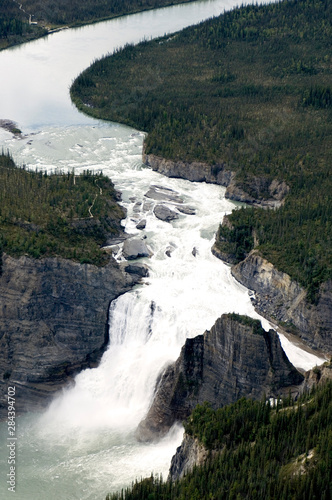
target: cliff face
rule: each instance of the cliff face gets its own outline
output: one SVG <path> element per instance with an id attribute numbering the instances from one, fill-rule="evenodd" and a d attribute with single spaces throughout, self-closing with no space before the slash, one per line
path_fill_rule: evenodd
<path id="1" fill-rule="evenodd" d="M 189 162 L 168 160 L 154 155 L 148 155 L 143 152 L 143 162 L 154 170 L 168 177 L 182 178 L 191 181 L 213 183 L 227 187 L 225 197 L 234 201 L 261 206 L 278 207 L 289 190 L 288 186 L 284 182 L 256 177 L 252 178 L 248 186 L 248 190 L 251 194 L 237 185 L 235 173 L 227 168 L 225 164 L 210 165 L 202 162 Z M 265 198 L 268 192 L 269 198 Z"/>
<path id="2" fill-rule="evenodd" d="M 221 449 L 209 450 L 196 438 L 185 433 L 181 444 L 177 449 L 175 454 L 172 458 L 168 476 L 168 480 L 173 481 L 180 479 L 186 474 L 192 471 L 195 466 L 203 465 L 207 458 L 213 458 L 223 451 Z M 300 389 L 302 391 L 311 391 L 314 386 L 318 387 L 332 380 L 332 363 L 325 363 L 323 366 L 314 368 L 313 370 L 306 372 L 305 377 Z"/>
<path id="3" fill-rule="evenodd" d="M 243 323 L 228 315 L 223 315 L 209 331 L 192 339 L 187 339 L 178 360 L 167 368 L 159 380 L 154 400 L 145 419 L 141 422 L 137 430 L 137 437 L 142 440 L 148 440 L 163 435 L 175 421 L 182 421 L 187 418 L 196 405 L 208 401 L 215 409 L 245 396 L 259 400 L 264 394 L 274 396 L 280 393 L 282 389 L 301 382 L 303 378 L 291 364 L 285 355 L 276 332 L 272 330 L 266 332 L 261 328 L 257 331 L 252 325 Z"/>
<path id="4" fill-rule="evenodd" d="M 100 268 L 92 265 L 76 263 L 58 258 L 50 258 L 39 260 L 23 257 L 15 259 L 4 254 L 0 284 L 0 381 L 1 387 L 0 418 L 6 416 L 6 402 L 7 386 L 16 386 L 16 410 L 20 412 L 30 410 L 36 411 L 47 404 L 52 394 L 70 381 L 71 377 L 84 368 L 95 366 L 109 341 L 108 324 L 108 311 L 110 302 L 131 287 L 135 278 L 123 272 L 112 258 L 107 266 Z"/>
<path id="5" fill-rule="evenodd" d="M 306 291 L 286 274 L 279 271 L 270 263 L 261 257 L 256 251 L 252 251 L 245 260 L 232 267 L 232 274 L 242 284 L 255 292 L 254 304 L 257 311 L 264 316 L 293 327 L 293 331 L 305 341 L 312 348 L 321 350 L 326 353 L 332 353 L 332 284 L 329 280 L 321 286 L 319 300 L 317 305 L 311 305 L 306 300 Z"/>
<path id="6" fill-rule="evenodd" d="M 195 465 L 199 466 L 203 464 L 209 455 L 209 451 L 195 438 L 185 433 L 181 446 L 178 447 L 175 454 L 172 458 L 168 478 L 168 480 L 174 481 L 183 477 L 187 473 L 191 471 Z"/>

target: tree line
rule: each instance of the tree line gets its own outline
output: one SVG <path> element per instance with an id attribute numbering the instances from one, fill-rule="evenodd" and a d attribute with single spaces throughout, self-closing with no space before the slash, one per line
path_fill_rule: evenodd
<path id="1" fill-rule="evenodd" d="M 332 493 L 332 431 L 331 427 L 332 415 L 332 382 L 330 381 L 295 400 L 290 396 L 272 403 L 266 400 L 258 401 L 243 398 L 233 404 L 214 410 L 207 404 L 199 405 L 193 412 L 185 424 L 186 433 L 200 441 L 211 453 L 203 465 L 196 466 L 181 479 L 174 482 L 168 481 L 157 475 L 135 482 L 129 487 L 116 494 L 109 494 L 105 500 L 246 500 L 328 500 Z"/>
<path id="2" fill-rule="evenodd" d="M 108 262 L 108 256 L 102 249 L 109 237 L 118 235 L 121 230 L 121 221 L 126 215 L 117 202 L 118 196 L 110 179 L 99 173 L 97 174 L 87 171 L 76 177 L 74 173 L 58 174 L 50 174 L 40 171 L 28 171 L 23 167 L 17 168 L 8 152 L 0 154 L 0 251 L 15 256 L 27 255 L 36 258 L 52 256 L 59 256 L 83 263 L 91 263 L 102 266 Z"/>
<path id="3" fill-rule="evenodd" d="M 228 231 L 237 258 L 243 258 L 257 241 L 261 254 L 308 289 L 309 301 L 318 301 L 320 283 L 331 278 L 331 191 L 332 124 L 330 52 L 332 5 L 328 0 L 292 0 L 265 5 L 251 5 L 236 9 L 170 36 L 132 46 L 128 45 L 113 55 L 97 61 L 74 81 L 71 90 L 72 99 L 81 110 L 96 117 L 118 121 L 148 132 L 145 142 L 146 153 L 176 161 L 199 161 L 210 164 L 217 174 L 221 166 L 236 172 L 237 185 L 259 201 L 271 197 L 268 187 L 274 179 L 285 182 L 290 189 L 282 208 L 262 213 L 260 209 L 252 209 L 246 218 L 240 210 L 231 215 L 236 234 Z"/>
<path id="4" fill-rule="evenodd" d="M 185 3 L 194 0 L 86 0 L 83 2 L 80 0 L 21 0 L 17 2 L 13 0 L 0 0 L 0 49 L 46 35 L 49 28 L 61 27 L 65 25 L 74 26 L 112 18 L 145 10 L 157 8 L 180 3 Z M 32 17 L 32 21 L 37 23 L 37 25 L 29 25 L 29 19 L 30 14 Z"/>

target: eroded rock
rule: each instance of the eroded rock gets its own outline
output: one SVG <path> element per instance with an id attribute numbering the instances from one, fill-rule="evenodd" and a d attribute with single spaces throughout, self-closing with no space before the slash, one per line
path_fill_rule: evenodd
<path id="1" fill-rule="evenodd" d="M 154 211 L 155 216 L 159 219 L 166 222 L 170 222 L 174 220 L 178 219 L 179 215 L 168 207 L 164 205 L 159 204 L 155 206 L 153 211 Z"/>
<path id="2" fill-rule="evenodd" d="M 288 360 L 282 348 L 277 334 L 273 329 L 266 333 L 257 322 L 245 324 L 231 315 L 223 315 L 209 331 L 192 339 L 187 339 L 176 362 L 169 365 L 161 376 L 157 384 L 155 397 L 146 417 L 139 425 L 136 436 L 141 440 L 150 440 L 163 436 L 177 420 L 181 422 L 186 419 L 197 404 L 207 401 L 215 408 L 234 402 L 244 396 L 259 400 L 263 395 L 276 397 L 286 388 L 302 382 L 303 377 Z"/>
<path id="3" fill-rule="evenodd" d="M 16 412 L 37 411 L 46 406 L 53 394 L 71 381 L 74 375 L 83 369 L 96 366 L 109 341 L 108 313 L 110 302 L 128 290 L 137 282 L 138 278 L 123 272 L 111 257 L 108 265 L 100 268 L 89 264 L 81 264 L 58 258 L 49 258 L 37 260 L 26 257 L 15 259 L 3 253 L 2 260 L 2 272 L 0 276 L 0 404 L 0 418 L 5 418 L 7 414 L 6 404 L 7 385 L 14 385 L 16 389 Z"/>
<path id="4" fill-rule="evenodd" d="M 138 258 L 149 257 L 150 254 L 148 249 L 146 245 L 143 240 L 135 238 L 133 238 L 125 241 L 123 245 L 122 254 L 125 259 L 129 260 L 133 260 Z"/>

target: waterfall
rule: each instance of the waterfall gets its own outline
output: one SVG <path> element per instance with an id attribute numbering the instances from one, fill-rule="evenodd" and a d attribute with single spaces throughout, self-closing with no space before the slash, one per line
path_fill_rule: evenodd
<path id="1" fill-rule="evenodd" d="M 85 370 L 75 377 L 75 382 L 60 393 L 42 415 L 27 415 L 19 420 L 20 480 L 25 487 L 15 495 L 18 500 L 29 499 L 38 500 L 62 498 L 93 500 L 104 497 L 107 491 L 115 491 L 139 477 L 149 475 L 152 471 L 167 474 L 170 460 L 182 438 L 182 426 L 176 426 L 161 442 L 149 444 L 136 442 L 135 429 L 148 410 L 158 376 L 166 366 L 177 358 L 186 338 L 196 336 L 211 328 L 217 318 L 224 313 L 233 312 L 259 318 L 253 307 L 247 290 L 233 279 L 229 267 L 212 255 L 211 250 L 217 228 L 224 215 L 234 209 L 235 205 L 224 197 L 225 189 L 221 186 L 165 178 L 142 165 L 140 161 L 142 136 L 126 127 L 100 124 L 91 126 L 46 129 L 39 134 L 28 136 L 19 141 L 10 138 L 7 143 L 16 158 L 23 158 L 28 168 L 37 164 L 42 170 L 53 170 L 55 165 L 78 173 L 86 168 L 102 171 L 111 178 L 122 195 L 122 203 L 127 211 L 127 219 L 123 222 L 125 232 L 137 239 L 141 239 L 149 250 L 151 256 L 140 260 L 149 270 L 149 277 L 143 278 L 142 283 L 113 302 L 109 312 L 109 346 L 97 368 Z M 153 210 L 157 204 L 162 204 L 177 213 L 178 218 L 170 223 L 157 218 Z M 117 260 L 124 261 L 121 244 L 113 248 Z M 144 218 L 147 225 L 143 231 L 136 229 L 137 222 Z M 295 360 L 303 361 L 303 356 L 311 355 L 299 350 L 295 354 Z M 312 358 L 305 361 L 312 367 L 318 360 Z M 263 328 L 270 328 L 269 323 L 263 319 Z M 290 345 L 287 352 L 294 353 L 295 346 Z M 76 147 L 78 143 L 83 145 L 78 154 Z M 186 206 L 186 214 L 177 210 Z"/>

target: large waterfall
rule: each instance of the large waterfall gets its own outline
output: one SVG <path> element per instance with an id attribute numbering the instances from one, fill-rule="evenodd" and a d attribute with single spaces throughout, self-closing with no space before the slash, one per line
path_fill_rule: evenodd
<path id="1" fill-rule="evenodd" d="M 10 150 L 18 164 L 49 171 L 74 171 L 76 175 L 88 168 L 109 175 L 122 195 L 122 202 L 128 213 L 124 226 L 127 233 L 143 239 L 151 255 L 141 260 L 149 269 L 149 276 L 138 286 L 112 303 L 109 316 L 110 344 L 98 368 L 84 371 L 76 377 L 75 384 L 62 391 L 44 414 L 29 414 L 17 420 L 17 483 L 16 500 L 74 499 L 89 500 L 103 499 L 108 491 L 117 490 L 138 477 L 149 475 L 152 471 L 167 474 L 170 460 L 182 438 L 182 429 L 177 425 L 161 442 L 149 444 L 138 443 L 134 436 L 135 429 L 149 407 L 158 375 L 167 364 L 176 359 L 185 340 L 209 329 L 223 312 L 235 312 L 257 317 L 247 290 L 232 278 L 229 267 L 210 254 L 215 232 L 224 215 L 234 209 L 235 205 L 224 198 L 224 187 L 165 178 L 142 165 L 141 160 L 143 133 L 115 124 L 107 124 L 82 116 L 71 106 L 68 95 L 68 86 L 72 78 L 95 57 L 127 41 L 138 40 L 144 35 L 155 36 L 180 27 L 217 13 L 235 3 L 214 0 L 165 10 L 161 13 L 146 13 L 107 23 L 64 33 L 0 54 L 1 67 L 6 67 L 6 83 L 0 84 L 4 117 L 17 121 L 24 134 L 19 139 L 0 129 L 1 146 Z M 171 223 L 156 218 L 153 209 L 158 200 L 145 195 L 152 189 L 173 210 L 179 205 L 190 208 L 190 214 L 179 213 L 179 217 Z M 295 365 L 308 368 L 322 361 L 290 344 L 286 349 Z M 12 498 L 3 481 L 0 485 L 0 498 Z M 7 452 L 5 448 L 0 457 L 1 469 L 6 470 Z M 137 222 L 143 218 L 147 221 L 144 231 L 136 229 Z M 120 245 L 112 250 L 119 261 L 123 260 Z M 0 429 L 2 443 L 6 437 L 6 425 L 2 422 Z M 25 73 L 24 89 L 16 76 Z M 96 54 L 91 48 L 95 42 L 98 49 Z"/>
<path id="2" fill-rule="evenodd" d="M 230 268 L 212 255 L 211 248 L 218 225 L 224 215 L 237 207 L 224 197 L 224 188 L 214 185 L 166 178 L 141 165 L 141 153 L 143 134 L 117 125 L 96 123 L 77 127 L 47 128 L 36 134 L 31 134 L 18 141 L 5 133 L 6 143 L 18 161 L 23 159 L 29 169 L 38 164 L 40 169 L 53 170 L 55 166 L 78 173 L 88 167 L 110 176 L 122 194 L 122 202 L 128 214 L 124 224 L 127 233 L 143 240 L 151 256 L 139 260 L 149 268 L 149 275 L 141 284 L 112 303 L 109 316 L 110 344 L 98 368 L 84 371 L 76 377 L 75 384 L 59 395 L 43 415 L 26 415 L 18 421 L 19 459 L 19 481 L 16 498 L 39 500 L 61 498 L 90 500 L 103 497 L 109 490 L 115 490 L 139 477 L 155 472 L 161 472 L 166 475 L 171 457 L 182 439 L 182 430 L 178 425 L 161 443 L 143 444 L 136 441 L 134 435 L 137 425 L 148 409 L 158 375 L 167 364 L 176 359 L 186 338 L 200 334 L 211 327 L 222 313 L 233 312 L 258 317 L 254 310 L 247 290 L 231 277 Z M 173 210 L 180 206 L 190 208 L 190 214 L 179 213 L 178 219 L 169 224 L 155 217 L 153 207 L 161 202 Z M 290 345 L 290 358 L 296 365 L 307 368 L 319 362 L 315 357 Z M 118 261 L 123 260 L 120 244 L 112 249 Z M 136 229 L 137 221 L 146 219 L 145 230 Z M 268 323 L 263 320 L 263 325 L 268 328 Z"/>

